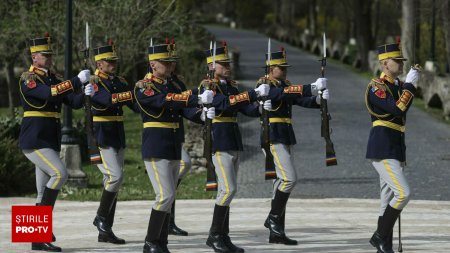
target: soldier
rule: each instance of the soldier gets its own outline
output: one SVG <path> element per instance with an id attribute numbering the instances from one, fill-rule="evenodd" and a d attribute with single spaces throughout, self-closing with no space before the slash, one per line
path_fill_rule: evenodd
<path id="1" fill-rule="evenodd" d="M 50 206 L 54 207 L 59 191 L 67 179 L 68 175 L 67 171 L 59 156 L 61 145 L 61 135 L 60 112 L 63 103 L 73 108 L 78 109 L 82 107 L 84 94 L 80 93 L 83 84 L 88 82 L 90 77 L 90 70 L 83 70 L 74 78 L 65 81 L 50 70 L 53 54 L 50 37 L 47 32 L 45 37 L 30 40 L 30 48 L 32 64 L 28 71 L 22 74 L 19 83 L 19 88 L 21 95 L 21 101 L 24 112 L 19 139 L 20 147 L 25 155 L 36 167 L 36 175 L 37 197 L 36 206 Z M 49 243 L 32 243 L 32 250 L 38 250 L 60 252 L 61 248 Z M 86 95 L 93 96 L 92 87 L 89 83 L 84 91 Z M 52 241 L 56 240 L 52 234 Z"/>
<path id="2" fill-rule="evenodd" d="M 94 133 L 99 147 L 101 157 L 103 163 L 97 165 L 103 176 L 103 191 L 99 207 L 93 223 L 99 231 L 98 242 L 108 242 L 116 244 L 124 244 L 126 240 L 116 237 L 112 230 L 116 207 L 118 191 L 123 181 L 125 138 L 123 119 L 123 105 L 127 106 L 136 112 L 140 112 L 133 102 L 132 88 L 129 86 L 124 78 L 115 75 L 118 57 L 110 39 L 110 44 L 103 46 L 94 49 L 94 56 L 97 68 L 94 75 L 91 80 L 95 94 L 92 98 L 93 110 Z"/>
<path id="3" fill-rule="evenodd" d="M 198 96 L 190 90 L 182 93 L 168 80 L 170 76 L 172 62 L 176 60 L 174 47 L 170 44 L 149 46 L 148 55 L 152 72 L 147 74 L 145 79 L 138 81 L 134 90 L 136 101 L 140 108 L 144 126 L 142 148 L 142 154 L 148 175 L 152 184 L 156 197 L 150 217 L 147 234 L 143 250 L 144 253 L 152 253 L 169 252 L 167 247 L 168 241 L 168 227 L 170 216 L 170 210 L 175 197 L 176 187 L 180 167 L 182 135 L 180 133 L 180 117 L 183 116 L 200 123 L 201 110 L 196 108 L 200 103 L 210 104 L 213 98 L 213 91 L 207 91 Z M 212 108 L 205 113 L 208 118 L 214 118 L 214 109 Z M 189 107 L 195 109 L 185 110 Z"/>
<path id="4" fill-rule="evenodd" d="M 201 89 L 210 86 L 217 94 L 221 94 L 224 96 L 215 96 L 213 102 L 212 106 L 216 108 L 217 115 L 212 122 L 212 137 L 213 141 L 212 146 L 212 158 L 218 180 L 218 189 L 212 223 L 206 244 L 217 252 L 243 252 L 245 250 L 233 244 L 229 236 L 229 226 L 230 204 L 237 190 L 237 175 L 239 163 L 239 154 L 243 149 L 242 140 L 237 121 L 237 116 L 238 112 L 251 117 L 260 117 L 259 104 L 254 102 L 260 97 L 267 96 L 270 87 L 267 85 L 262 85 L 258 88 L 240 93 L 236 82 L 230 79 L 231 75 L 230 60 L 228 57 L 227 47 L 224 42 L 224 46 L 216 49 L 214 78 L 211 80 L 202 80 Z M 210 70 L 213 68 L 213 50 L 207 50 L 207 63 Z"/>
<path id="5" fill-rule="evenodd" d="M 403 56 L 398 44 L 388 44 L 378 47 L 378 56 L 382 72 L 380 77 L 372 79 L 367 88 L 365 98 L 367 108 L 371 116 L 372 126 L 369 137 L 367 149 L 366 158 L 371 160 L 373 165 L 380 177 L 380 190 L 381 206 L 378 221 L 378 228 L 369 242 L 381 253 L 393 253 L 392 244 L 393 228 L 398 217 L 410 198 L 410 189 L 407 181 L 403 173 L 403 169 L 406 163 L 405 152 L 405 128 L 406 114 L 412 103 L 420 74 L 417 69 L 411 68 L 404 83 L 397 78 L 403 73 Z"/>
<path id="6" fill-rule="evenodd" d="M 268 114 L 270 126 L 270 148 L 273 156 L 277 178 L 274 182 L 273 193 L 270 212 L 264 224 L 270 231 L 269 243 L 279 243 L 289 245 L 296 245 L 298 242 L 287 237 L 285 233 L 285 219 L 286 205 L 290 195 L 297 181 L 296 171 L 291 156 L 291 146 L 296 144 L 295 136 L 292 125 L 292 106 L 296 105 L 309 108 L 320 108 L 320 96 L 313 96 L 311 91 L 323 91 L 321 96 L 325 99 L 329 99 L 329 93 L 326 87 L 326 78 L 318 78 L 316 82 L 309 85 L 293 85 L 286 79 L 288 63 L 286 57 L 286 52 L 282 47 L 281 51 L 271 53 L 269 68 L 269 74 L 268 78 L 263 77 L 258 81 L 257 85 L 264 83 L 270 83 L 271 87 L 269 95 L 269 100 L 273 109 L 268 110 Z"/>
<path id="7" fill-rule="evenodd" d="M 179 178 L 176 187 L 180 185 L 181 181 L 187 174 L 191 168 L 191 159 L 189 155 L 186 150 L 182 148 L 182 153 L 180 163 Z M 173 235 L 186 236 L 188 235 L 188 232 L 178 227 L 175 223 L 175 201 L 174 199 L 171 209 L 171 213 L 169 223 L 169 234 Z M 173 83 L 176 88 L 178 93 L 181 93 L 187 90 L 186 86 L 182 80 L 183 78 L 175 73 L 176 69 L 177 62 L 173 60 L 172 65 L 172 72 L 169 80 Z M 182 138 L 182 146 L 184 142 L 184 127 L 183 118 L 180 118 L 180 126 L 179 131 Z M 175 43 L 172 39 L 172 44 L 175 45 Z"/>

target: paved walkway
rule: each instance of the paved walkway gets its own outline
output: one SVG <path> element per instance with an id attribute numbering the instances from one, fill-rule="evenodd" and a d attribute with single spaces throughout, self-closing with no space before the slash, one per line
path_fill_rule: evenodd
<path id="1" fill-rule="evenodd" d="M 293 106 L 293 126 L 298 144 L 291 147 L 299 182 L 290 196 L 305 198 L 379 198 L 379 182 L 378 175 L 365 156 L 367 142 L 371 124 L 364 100 L 365 89 L 370 80 L 355 73 L 345 66 L 331 61 L 327 61 L 326 74 L 331 95 L 329 109 L 332 117 L 331 126 L 333 131 L 331 138 L 333 140 L 339 166 L 325 167 L 325 142 L 320 136 L 320 110 L 302 108 L 298 106 Z M 406 130 L 407 160 L 408 165 L 405 174 L 408 179 L 414 199 L 450 201 L 450 153 L 447 149 L 450 145 L 450 127 L 417 108 L 412 107 L 408 113 Z M 259 138 L 260 129 L 259 120 L 240 115 L 239 122 L 244 144 L 244 151 L 241 156 L 240 170 L 238 176 L 238 197 L 255 198 L 271 196 L 271 181 L 265 181 L 263 172 L 264 158 L 260 149 Z M 254 31 L 232 29 L 221 27 L 208 26 L 207 28 L 215 35 L 218 41 L 227 40 L 230 49 L 238 48 L 240 52 L 241 75 L 239 79 L 243 90 L 253 87 L 258 79 L 264 74 L 264 55 L 267 50 L 267 37 Z M 315 81 L 320 75 L 319 57 L 272 39 L 272 51 L 279 50 L 281 45 L 286 48 L 288 62 L 293 66 L 288 69 L 288 79 L 295 84 L 308 84 Z"/>
<path id="2" fill-rule="evenodd" d="M 301 252 L 310 253 L 325 252 L 329 253 L 352 252 L 358 253 L 367 252 L 375 252 L 368 242 L 374 230 L 377 219 L 378 201 L 369 199 L 291 199 L 288 204 L 287 223 L 288 235 L 300 241 L 298 246 L 273 245 L 268 243 L 268 230 L 262 226 L 270 204 L 268 199 L 237 199 L 233 201 L 231 219 L 231 236 L 234 242 L 249 252 Z M 92 223 L 98 203 L 94 202 L 82 202 L 58 201 L 54 213 L 54 228 L 57 239 L 57 245 L 62 247 L 64 252 L 94 253 L 99 252 L 141 252 L 148 223 L 149 214 L 152 202 L 148 201 L 133 201 L 119 202 L 114 232 L 128 241 L 126 245 L 115 245 L 96 242 L 97 231 Z M 402 227 L 404 253 L 425 252 L 450 252 L 450 201 L 416 201 L 412 200 L 402 215 Z M 177 200 L 177 224 L 191 233 L 189 237 L 169 236 L 169 249 L 173 252 L 213 252 L 204 244 L 212 217 L 214 200 Z M 30 252 L 30 244 L 11 243 L 11 205 L 24 205 L 34 203 L 34 198 L 2 198 L 0 202 L 0 253 L 21 253 Z M 397 244 L 397 226 L 393 243 Z"/>

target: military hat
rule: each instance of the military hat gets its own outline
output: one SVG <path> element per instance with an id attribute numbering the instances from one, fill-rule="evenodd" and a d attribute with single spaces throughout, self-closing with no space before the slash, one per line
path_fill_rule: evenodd
<path id="1" fill-rule="evenodd" d="M 152 45 L 148 47 L 148 55 L 149 61 L 175 61 L 180 57 L 177 57 L 176 52 L 176 48 L 175 43 L 173 38 L 171 43 L 170 44 L 168 38 L 166 38 L 166 43 L 164 44 L 156 45 Z"/>
<path id="2" fill-rule="evenodd" d="M 30 42 L 30 52 L 33 53 L 52 54 L 53 54 L 53 50 L 51 48 L 51 39 L 48 32 L 46 32 L 44 36 L 45 37 L 40 38 L 30 39 L 29 44 Z"/>
<path id="3" fill-rule="evenodd" d="M 396 43 L 392 43 L 394 44 L 388 44 L 382 45 L 378 47 L 378 60 L 393 59 L 401 60 L 405 61 L 407 59 L 403 57 L 400 44 Z"/>
<path id="4" fill-rule="evenodd" d="M 281 51 L 275 52 L 271 52 L 270 62 L 270 66 L 275 66 L 288 67 L 292 66 L 287 63 L 287 61 L 286 52 L 284 48 L 281 48 Z M 269 65 L 268 59 L 268 55 L 267 53 L 265 54 L 266 58 L 266 66 Z"/>
<path id="5" fill-rule="evenodd" d="M 230 63 L 231 61 L 228 55 L 228 51 L 226 42 L 223 42 L 223 47 L 220 47 L 216 48 L 215 62 L 224 63 Z M 208 49 L 210 50 L 206 50 L 205 53 L 207 57 L 207 62 L 208 64 L 213 62 L 213 49 Z"/>
<path id="6" fill-rule="evenodd" d="M 111 38 L 108 41 L 108 45 L 99 46 L 99 47 L 93 49 L 94 57 L 95 61 L 103 60 L 110 61 L 114 61 L 119 59 L 116 52 L 116 48 Z"/>

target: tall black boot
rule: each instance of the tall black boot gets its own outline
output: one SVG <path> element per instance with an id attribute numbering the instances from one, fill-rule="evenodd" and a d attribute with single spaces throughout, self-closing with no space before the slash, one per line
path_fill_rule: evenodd
<path id="1" fill-rule="evenodd" d="M 93 225 L 96 226 L 99 232 L 99 241 L 101 241 L 100 238 L 100 233 L 101 235 L 106 237 L 112 233 L 111 226 L 107 223 L 107 218 L 110 212 L 112 206 L 116 198 L 117 194 L 117 192 L 110 192 L 104 189 L 103 190 L 103 191 L 99 207 L 97 211 L 97 214 L 93 222 Z"/>
<path id="2" fill-rule="evenodd" d="M 286 232 L 284 237 L 280 237 L 271 232 L 270 231 L 269 242 L 270 243 L 275 243 L 289 245 L 296 245 L 298 244 L 297 240 L 294 240 L 290 238 L 286 235 Z M 280 219 L 281 224 L 284 231 L 285 231 L 285 219 L 286 211 L 284 211 L 281 216 Z"/>
<path id="3" fill-rule="evenodd" d="M 59 191 L 60 190 L 56 190 L 45 187 L 42 199 L 40 204 L 38 205 L 45 206 L 50 206 L 54 207 Z M 33 250 L 37 250 L 53 252 L 61 252 L 62 250 L 61 248 L 54 245 L 50 243 L 32 243 L 32 245 L 31 249 Z"/>
<path id="4" fill-rule="evenodd" d="M 173 235 L 184 236 L 188 236 L 188 232 L 178 227 L 175 223 L 175 201 L 174 199 L 172 206 L 170 216 L 169 225 L 169 234 Z"/>
<path id="5" fill-rule="evenodd" d="M 170 218 L 171 214 L 169 213 L 167 213 L 161 230 L 159 242 L 160 242 L 160 246 L 162 249 L 164 253 L 170 253 L 170 252 L 167 246 L 168 244 L 169 226 Z"/>
<path id="6" fill-rule="evenodd" d="M 109 242 L 115 244 L 125 244 L 125 240 L 116 236 L 112 230 L 112 229 L 114 222 L 115 213 L 117 201 L 117 194 L 116 192 L 116 197 L 113 202 L 112 206 L 106 218 L 106 224 L 111 228 L 111 232 L 109 233 L 99 232 L 98 241 L 99 242 Z"/>
<path id="7" fill-rule="evenodd" d="M 147 233 L 145 240 L 145 243 L 143 249 L 143 253 L 164 253 L 164 252 L 160 245 L 160 238 L 162 229 L 167 213 L 165 212 L 152 209 L 152 210 L 149 221 Z"/>
<path id="8" fill-rule="evenodd" d="M 231 239 L 229 235 L 229 222 L 230 212 L 230 208 L 231 207 L 227 206 L 227 212 L 225 218 L 223 232 L 224 230 L 224 240 L 225 244 L 230 250 L 230 252 L 241 253 L 246 251 L 242 248 L 238 247 L 232 243 Z"/>
<path id="9" fill-rule="evenodd" d="M 206 243 L 209 247 L 213 248 L 215 252 L 222 252 L 226 253 L 230 252 L 230 250 L 225 243 L 224 234 L 224 224 L 225 218 L 228 208 L 225 206 L 221 206 L 216 204 L 214 210 L 213 218 L 211 228 L 210 227 L 210 232 L 207 240 Z"/>
<path id="10" fill-rule="evenodd" d="M 276 193 L 275 194 L 275 198 L 273 199 L 272 206 L 271 210 L 264 224 L 265 227 L 268 228 L 273 236 L 281 237 L 285 238 L 285 234 L 284 229 L 282 225 L 281 217 L 285 209 L 290 193 L 288 193 L 282 192 L 277 189 Z"/>
<path id="11" fill-rule="evenodd" d="M 52 242 L 55 242 L 56 240 L 56 238 L 53 232 L 52 233 Z M 41 204 L 40 203 L 36 203 L 36 206 L 40 206 Z M 53 210 L 53 207 L 52 208 Z"/>
<path id="12" fill-rule="evenodd" d="M 395 209 L 388 205 L 384 213 L 377 230 L 371 238 L 370 242 L 373 246 L 377 248 L 378 252 L 383 253 L 395 253 L 392 249 L 392 243 L 390 249 L 389 246 L 390 235 L 392 231 L 396 221 L 402 210 Z"/>
<path id="13" fill-rule="evenodd" d="M 393 231 L 392 229 L 388 238 L 387 245 L 386 243 L 386 248 L 389 249 L 393 250 Z M 382 219 L 383 216 L 379 216 L 378 220 L 378 224 L 377 231 L 378 229 L 381 225 L 380 226 Z M 377 253 L 379 253 L 381 252 L 377 250 Z"/>

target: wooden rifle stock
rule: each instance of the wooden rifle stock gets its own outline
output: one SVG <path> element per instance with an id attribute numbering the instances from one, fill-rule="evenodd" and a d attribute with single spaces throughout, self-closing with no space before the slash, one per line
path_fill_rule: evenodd
<path id="1" fill-rule="evenodd" d="M 262 129 L 262 149 L 264 150 L 265 156 L 265 180 L 277 179 L 275 168 L 274 159 L 270 149 L 270 125 L 268 111 L 264 109 L 264 106 L 262 109 L 261 119 Z M 265 82 L 270 84 L 270 82 L 267 78 Z M 263 98 L 262 101 L 268 100 L 267 99 L 267 98 Z"/>
<path id="2" fill-rule="evenodd" d="M 93 128 L 93 118 L 91 109 L 92 107 L 91 97 L 87 95 L 84 95 L 85 122 L 86 131 L 88 142 L 88 146 L 90 161 L 91 164 L 101 164 L 102 160 L 100 152 L 98 146 L 97 141 L 94 135 Z M 87 47 L 83 54 L 85 54 L 84 61 L 84 67 L 85 69 L 89 69 L 88 63 L 89 57 L 89 50 Z"/>
<path id="3" fill-rule="evenodd" d="M 205 114 L 204 142 L 204 157 L 206 160 L 207 178 L 206 187 L 206 191 L 217 191 L 217 182 L 215 170 L 212 159 L 212 119 L 209 119 Z M 208 74 L 209 80 L 214 79 L 214 70 Z M 209 90 L 211 89 L 210 84 L 206 87 L 203 87 L 204 89 Z M 209 104 L 206 104 L 205 107 L 209 108 L 213 105 Z"/>
<path id="4" fill-rule="evenodd" d="M 326 143 L 326 166 L 330 166 L 337 165 L 337 161 L 334 148 L 333 142 L 331 141 L 330 134 L 330 129 L 329 122 L 331 119 L 331 117 L 328 111 L 327 100 L 323 99 L 322 95 L 320 95 L 320 100 L 321 122 L 321 136 L 325 139 Z M 324 77 L 324 68 L 326 64 L 326 58 L 325 58 L 320 61 L 322 61 L 322 65 L 321 69 L 322 77 Z"/>

